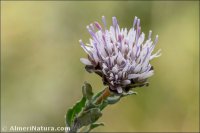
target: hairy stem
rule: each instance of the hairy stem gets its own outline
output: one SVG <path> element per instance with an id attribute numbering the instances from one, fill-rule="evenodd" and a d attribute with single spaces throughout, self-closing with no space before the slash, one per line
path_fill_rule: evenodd
<path id="1" fill-rule="evenodd" d="M 102 104 L 104 101 L 105 100 L 110 96 L 111 96 L 112 93 L 110 92 L 109 87 L 106 87 L 98 97 L 97 95 L 97 97 L 93 102 L 93 104 L 97 106 L 97 105 L 101 105 L 99 107 L 100 110 L 102 110 L 108 105 L 106 104 L 102 105 L 104 104 Z M 83 126 L 80 126 L 84 124 L 81 122 L 81 124 L 79 120 L 78 122 L 79 116 L 80 116 L 86 112 L 90 109 L 91 109 L 89 106 L 89 108 L 85 106 L 85 109 L 81 110 L 83 111 L 79 113 L 81 114 L 77 117 L 75 119 L 72 126 L 71 127 L 70 131 L 67 133 L 74 133 L 78 132 L 78 130 Z M 93 116 L 87 116 L 90 117 L 95 117 Z M 90 125 L 89 123 L 88 127 Z"/>

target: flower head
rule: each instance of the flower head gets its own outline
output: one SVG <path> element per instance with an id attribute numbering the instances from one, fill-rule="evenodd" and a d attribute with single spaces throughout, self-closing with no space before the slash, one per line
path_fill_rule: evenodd
<path id="1" fill-rule="evenodd" d="M 144 41 L 146 35 L 142 32 L 141 34 L 140 19 L 135 17 L 132 28 L 128 32 L 127 28 L 120 28 L 117 21 L 116 17 L 112 18 L 113 25 L 109 28 L 107 27 L 105 18 L 103 15 L 102 20 L 104 28 L 97 22 L 90 24 L 87 28 L 91 36 L 90 43 L 85 45 L 80 39 L 81 46 L 88 55 L 88 59 L 84 58 L 80 59 L 82 63 L 86 65 L 85 67 L 88 72 L 94 72 L 101 76 L 103 80 L 104 84 L 109 86 L 110 90 L 118 93 L 122 93 L 123 91 L 127 91 L 131 88 L 143 86 L 147 84 L 147 79 L 153 75 L 154 71 L 152 66 L 150 62 L 153 58 L 161 56 L 159 49 L 154 55 L 152 53 L 158 40 L 158 34 L 153 42 L 151 38 L 152 31 L 149 31 L 148 39 Z"/>

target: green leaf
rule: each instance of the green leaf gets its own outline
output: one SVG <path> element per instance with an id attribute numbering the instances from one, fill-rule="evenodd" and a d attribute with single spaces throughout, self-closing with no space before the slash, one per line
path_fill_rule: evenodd
<path id="1" fill-rule="evenodd" d="M 103 100 L 101 104 L 99 106 L 100 110 L 103 110 L 108 104 L 107 100 Z"/>
<path id="2" fill-rule="evenodd" d="M 81 100 L 76 103 L 73 107 L 69 109 L 66 115 L 66 123 L 70 128 L 72 124 L 72 123 L 74 120 L 75 116 L 79 114 L 84 106 L 85 106 L 86 100 L 86 99 L 84 96 Z"/>
<path id="3" fill-rule="evenodd" d="M 83 87 L 82 88 L 82 92 L 84 97 L 85 97 L 90 101 L 92 98 L 93 94 L 91 85 L 89 83 L 85 82 Z"/>
<path id="4" fill-rule="evenodd" d="M 102 115 L 102 114 L 99 108 L 93 108 L 87 111 L 84 111 L 77 119 L 77 123 L 79 123 L 79 127 L 77 128 L 81 128 L 83 126 L 87 126 L 97 121 Z"/>
<path id="5" fill-rule="evenodd" d="M 100 95 L 101 97 L 101 95 L 105 90 L 103 88 L 103 90 L 99 92 L 94 96 L 93 97 L 93 101 L 97 101 L 96 100 Z"/>
<path id="6" fill-rule="evenodd" d="M 131 91 L 131 90 L 127 93 L 123 93 L 121 97 L 122 97 L 134 94 L 137 95 L 137 92 Z"/>
<path id="7" fill-rule="evenodd" d="M 91 123 L 89 130 L 86 132 L 89 132 L 93 129 L 100 126 L 104 126 L 104 124 L 102 123 L 93 123 L 92 125 Z"/>
<path id="8" fill-rule="evenodd" d="M 93 108 L 98 108 L 99 106 L 91 102 L 87 102 L 85 108 L 84 109 L 85 111 L 90 109 Z"/>
<path id="9" fill-rule="evenodd" d="M 110 104 L 114 104 L 118 102 L 120 100 L 121 96 L 119 95 L 113 95 L 115 96 L 111 96 L 106 99 L 109 105 Z"/>

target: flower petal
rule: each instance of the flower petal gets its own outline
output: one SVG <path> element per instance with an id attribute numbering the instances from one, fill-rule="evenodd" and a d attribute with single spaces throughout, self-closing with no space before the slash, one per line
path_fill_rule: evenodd
<path id="1" fill-rule="evenodd" d="M 116 90 L 117 88 L 117 92 L 121 94 L 123 92 L 121 87 L 117 87 Z"/>
<path id="2" fill-rule="evenodd" d="M 139 77 L 141 75 L 139 74 L 129 74 L 128 77 L 128 79 L 134 79 Z"/>
<path id="3" fill-rule="evenodd" d="M 83 64 L 87 65 L 91 65 L 92 67 L 92 64 L 88 59 L 84 58 L 80 58 L 80 60 Z"/>
<path id="4" fill-rule="evenodd" d="M 131 81 L 129 80 L 126 80 L 122 81 L 123 86 L 124 85 L 127 85 L 131 83 Z"/>

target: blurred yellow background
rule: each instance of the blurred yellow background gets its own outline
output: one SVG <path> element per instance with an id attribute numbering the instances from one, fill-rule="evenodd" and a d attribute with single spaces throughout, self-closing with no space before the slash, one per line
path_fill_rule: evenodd
<path id="1" fill-rule="evenodd" d="M 94 92 L 98 92 L 103 86 L 101 80 L 97 75 L 87 73 L 84 69 L 84 65 L 78 60 L 82 57 L 87 57 L 77 41 L 82 38 L 84 42 L 88 42 L 89 36 L 85 26 L 94 21 L 101 21 L 101 16 L 105 15 L 108 23 L 111 24 L 112 16 L 116 16 L 121 27 L 131 28 L 134 16 L 138 16 L 141 20 L 142 31 L 147 34 L 149 30 L 153 30 L 153 38 L 157 33 L 160 38 L 156 49 L 162 49 L 162 56 L 152 61 L 155 71 L 155 75 L 149 79 L 150 86 L 137 89 L 138 95 L 124 98 L 117 104 L 106 108 L 103 112 L 103 117 L 98 121 L 106 123 L 104 127 L 99 127 L 93 131 L 114 131 L 141 132 L 145 131 L 158 132 L 170 131 L 179 132 L 184 131 L 193 132 L 199 130 L 199 43 L 199 1 L 166 2 L 158 1 L 149 2 L 131 1 L 117 2 L 111 1 L 105 2 L 79 1 L 75 2 L 71 1 L 23 1 L 25 2 L 12 1 L 8 2 L 4 1 L 1 4 L 1 107 L 1 123 L 2 127 L 7 127 L 15 125 L 20 126 L 65 126 L 64 120 L 64 116 L 68 108 L 81 98 L 81 87 L 84 81 L 90 82 L 94 88 Z"/>

